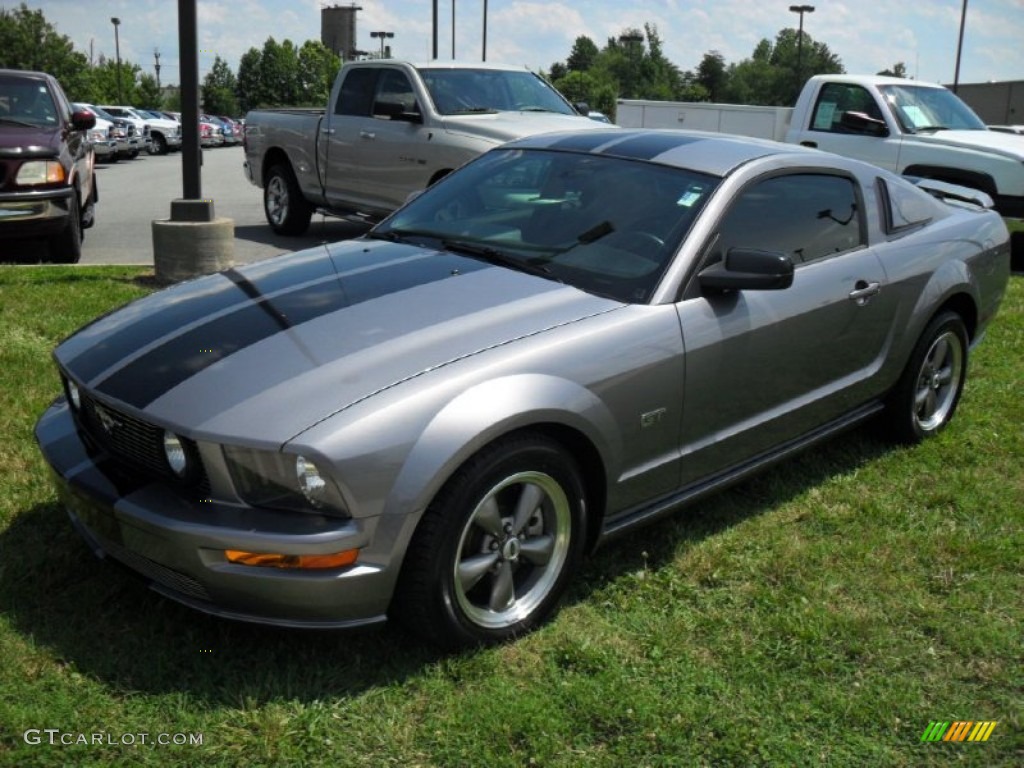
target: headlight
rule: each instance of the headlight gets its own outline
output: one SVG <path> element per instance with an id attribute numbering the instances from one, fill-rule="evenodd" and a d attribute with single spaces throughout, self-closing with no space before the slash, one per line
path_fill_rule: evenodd
<path id="1" fill-rule="evenodd" d="M 326 492 L 326 483 L 315 464 L 300 454 L 295 461 L 295 469 L 299 490 L 309 503 L 314 507 L 319 508 L 323 503 Z"/>
<path id="2" fill-rule="evenodd" d="M 246 503 L 255 506 L 321 513 L 349 517 L 348 512 L 336 483 L 309 456 L 224 446 L 224 455 L 238 494 Z"/>
<path id="3" fill-rule="evenodd" d="M 66 379 L 66 382 L 68 398 L 74 411 L 79 411 L 81 407 L 81 396 L 78 386 L 71 379 Z"/>
<path id="4" fill-rule="evenodd" d="M 45 161 L 31 161 L 23 163 L 16 174 L 15 184 L 26 186 L 63 183 L 67 179 L 64 167 L 58 161 L 52 160 Z"/>
<path id="5" fill-rule="evenodd" d="M 175 434 L 169 431 L 165 431 L 163 437 L 163 444 L 165 459 L 172 472 L 180 478 L 184 478 L 188 472 L 189 468 L 189 463 L 188 456 L 180 438 Z"/>

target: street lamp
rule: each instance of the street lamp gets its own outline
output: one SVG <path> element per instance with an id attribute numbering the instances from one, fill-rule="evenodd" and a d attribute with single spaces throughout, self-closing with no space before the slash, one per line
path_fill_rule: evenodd
<path id="1" fill-rule="evenodd" d="M 119 36 L 118 29 L 121 22 L 118 17 L 112 17 L 110 22 L 114 25 L 115 33 L 116 61 L 116 76 L 118 103 L 123 104 L 121 84 L 121 63 L 119 51 Z"/>
<path id="2" fill-rule="evenodd" d="M 802 63 L 803 29 L 804 13 L 814 13 L 815 7 L 810 5 L 792 5 L 788 7 L 791 12 L 798 13 L 800 18 L 799 22 L 798 41 L 798 54 L 797 73 L 798 87 L 802 87 L 803 80 L 802 77 Z"/>
<path id="3" fill-rule="evenodd" d="M 962 48 L 967 10 L 968 0 L 963 0 L 956 57 L 953 90 L 954 94 L 958 92 L 959 79 Z"/>
<path id="4" fill-rule="evenodd" d="M 380 39 L 380 58 L 383 59 L 385 51 L 385 39 L 389 39 L 394 37 L 396 33 L 383 31 L 372 31 L 370 34 L 371 38 Z"/>

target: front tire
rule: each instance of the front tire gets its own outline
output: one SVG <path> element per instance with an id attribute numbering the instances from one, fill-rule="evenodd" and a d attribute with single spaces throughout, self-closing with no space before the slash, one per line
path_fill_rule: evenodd
<path id="1" fill-rule="evenodd" d="M 583 555 L 586 521 L 583 488 L 575 461 L 556 443 L 541 435 L 526 434 L 493 444 L 468 461 L 449 482 L 426 511 L 406 555 L 393 613 L 398 620 L 440 647 L 451 650 L 501 642 L 528 632 L 541 625 L 556 607 Z"/>
<path id="2" fill-rule="evenodd" d="M 293 173 L 288 165 L 274 165 L 268 171 L 264 191 L 264 207 L 266 219 L 275 232 L 284 235 L 299 235 L 305 232 L 311 219 L 313 210 L 303 196 Z"/>
<path id="3" fill-rule="evenodd" d="M 81 214 L 77 192 L 70 199 L 71 208 L 66 225 L 61 231 L 49 238 L 48 246 L 50 261 L 54 263 L 73 264 L 78 263 L 81 257 L 83 233 L 80 218 Z"/>
<path id="4" fill-rule="evenodd" d="M 954 312 L 942 312 L 931 321 L 915 347 L 902 377 L 890 396 L 886 413 L 890 435 L 899 443 L 915 444 L 940 431 L 951 421 L 963 391 L 968 361 L 968 335 L 962 318 Z"/>

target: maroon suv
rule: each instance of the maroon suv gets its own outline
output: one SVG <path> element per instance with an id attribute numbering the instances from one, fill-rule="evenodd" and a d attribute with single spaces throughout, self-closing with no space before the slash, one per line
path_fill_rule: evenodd
<path id="1" fill-rule="evenodd" d="M 82 231 L 94 223 L 94 206 L 98 198 L 94 167 L 94 153 L 86 132 L 95 125 L 95 118 L 90 112 L 74 111 L 56 79 L 46 73 L 0 69 L 0 241 L 16 238 L 45 238 L 49 248 L 49 260 L 73 264 L 81 258 Z"/>

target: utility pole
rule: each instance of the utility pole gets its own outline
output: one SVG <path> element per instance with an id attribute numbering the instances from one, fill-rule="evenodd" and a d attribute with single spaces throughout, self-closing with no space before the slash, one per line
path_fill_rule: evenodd
<path id="1" fill-rule="evenodd" d="M 156 80 L 158 91 L 160 90 L 160 69 L 161 71 L 160 58 L 161 54 L 160 54 L 159 50 L 155 48 L 154 50 L 155 66 Z"/>
<path id="2" fill-rule="evenodd" d="M 955 66 L 955 70 L 953 88 L 953 92 L 957 93 L 958 89 L 962 49 L 965 26 L 968 0 L 963 0 L 958 43 Z"/>
<path id="3" fill-rule="evenodd" d="M 483 0 L 483 22 L 482 45 L 482 61 L 486 62 L 487 58 L 487 32 L 488 10 L 488 4 L 487 0 Z"/>
<path id="4" fill-rule="evenodd" d="M 123 103 L 121 81 L 121 63 L 119 51 L 119 26 L 121 22 L 117 16 L 110 19 L 114 26 L 115 32 L 116 62 L 116 72 L 117 94 L 119 104 Z"/>

